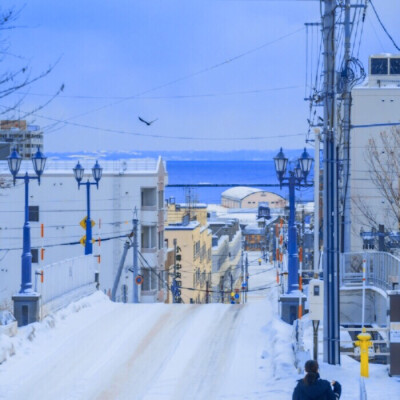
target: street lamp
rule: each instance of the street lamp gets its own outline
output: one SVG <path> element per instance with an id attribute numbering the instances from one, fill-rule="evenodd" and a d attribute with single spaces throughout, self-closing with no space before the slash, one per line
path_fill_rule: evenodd
<path id="1" fill-rule="evenodd" d="M 289 170 L 288 176 L 285 176 L 288 162 L 288 158 L 286 158 L 281 148 L 274 160 L 277 176 L 280 183 L 280 187 L 285 186 L 289 187 L 289 211 L 288 234 L 288 254 L 289 258 L 288 267 L 288 294 L 297 288 L 298 270 L 297 236 L 297 232 L 295 222 L 295 187 L 307 187 L 312 185 L 307 184 L 306 179 L 311 169 L 312 162 L 313 160 L 305 149 L 301 156 L 297 161 L 297 166 L 293 170 Z"/>
<path id="2" fill-rule="evenodd" d="M 32 161 L 36 176 L 29 176 L 27 171 L 24 176 L 17 176 L 21 165 L 22 159 L 15 147 L 9 157 L 7 157 L 9 169 L 13 177 L 14 186 L 18 178 L 24 180 L 25 186 L 25 220 L 23 230 L 23 242 L 22 265 L 22 274 L 20 294 L 32 293 L 31 266 L 32 257 L 31 248 L 29 218 L 29 182 L 31 179 L 38 180 L 40 186 L 40 178 L 45 168 L 46 158 L 40 150 L 39 147 L 36 153 L 32 157 Z"/>
<path id="3" fill-rule="evenodd" d="M 92 170 L 92 175 L 94 179 L 94 182 L 90 182 L 89 179 L 85 182 L 81 182 L 83 178 L 84 174 L 84 169 L 78 161 L 77 165 L 73 169 L 74 175 L 76 180 L 78 184 L 78 190 L 82 184 L 86 186 L 87 200 L 87 210 L 86 227 L 85 250 L 85 255 L 92 254 L 93 247 L 92 244 L 92 222 L 90 216 L 90 186 L 95 184 L 98 190 L 99 182 L 102 176 L 102 169 L 97 160 Z"/>
<path id="4" fill-rule="evenodd" d="M 25 188 L 24 222 L 23 231 L 23 250 L 21 260 L 21 287 L 19 293 L 13 296 L 14 304 L 14 314 L 18 322 L 18 326 L 23 326 L 38 320 L 39 316 L 38 300 L 40 296 L 32 290 L 32 261 L 29 216 L 29 181 L 33 179 L 37 180 L 40 186 L 40 179 L 45 167 L 46 158 L 38 147 L 37 152 L 32 157 L 32 161 L 36 176 L 29 176 L 27 171 L 24 176 L 17 176 L 21 166 L 22 159 L 15 147 L 7 158 L 9 169 L 13 177 L 14 187 L 18 178 L 24 180 Z"/>

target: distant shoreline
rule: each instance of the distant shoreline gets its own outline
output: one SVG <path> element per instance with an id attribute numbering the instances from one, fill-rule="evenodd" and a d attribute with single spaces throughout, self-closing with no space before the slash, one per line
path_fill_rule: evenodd
<path id="1" fill-rule="evenodd" d="M 112 160 L 138 158 L 157 158 L 160 156 L 167 161 L 272 161 L 280 149 L 261 151 L 256 150 L 234 151 L 223 152 L 219 151 L 106 151 L 86 152 L 82 151 L 76 152 L 45 152 L 49 158 L 70 159 L 80 157 L 78 156 L 91 157 L 106 160 Z M 299 158 L 303 149 L 284 149 L 285 155 L 290 159 Z M 313 156 L 313 149 L 308 149 L 309 153 Z"/>

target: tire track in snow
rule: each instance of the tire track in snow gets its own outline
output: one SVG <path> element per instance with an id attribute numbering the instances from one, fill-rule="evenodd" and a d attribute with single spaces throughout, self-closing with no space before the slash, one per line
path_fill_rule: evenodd
<path id="1" fill-rule="evenodd" d="M 185 326 L 191 323 L 199 311 L 201 306 L 193 305 L 184 306 L 180 305 L 169 309 L 170 311 L 160 317 L 147 333 L 124 364 L 113 374 L 111 386 L 93 398 L 100 400 L 132 399 L 139 400 L 145 395 L 159 375 L 179 345 L 181 339 L 185 332 Z"/>
<path id="2" fill-rule="evenodd" d="M 240 313 L 246 305 L 233 305 L 228 307 L 221 320 L 215 321 L 214 328 L 204 333 L 204 337 L 190 361 L 187 365 L 186 374 L 183 376 L 179 386 L 177 386 L 171 398 L 178 400 L 183 400 L 187 399 L 196 400 L 215 399 L 218 392 L 218 388 L 219 384 L 218 380 L 222 375 L 235 345 L 236 330 L 240 322 Z"/>

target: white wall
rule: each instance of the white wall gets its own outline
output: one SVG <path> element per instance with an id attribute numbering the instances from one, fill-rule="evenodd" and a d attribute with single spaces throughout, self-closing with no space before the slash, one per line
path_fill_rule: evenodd
<path id="1" fill-rule="evenodd" d="M 132 227 L 133 209 L 137 207 L 140 224 L 138 237 L 140 245 L 140 225 L 156 225 L 158 230 L 163 230 L 163 211 L 158 209 L 141 211 L 141 187 L 155 187 L 157 191 L 167 183 L 159 160 L 155 165 L 159 170 L 129 170 L 121 171 L 105 168 L 98 188 L 91 186 L 91 217 L 96 223 L 93 229 L 93 238 L 102 237 L 101 245 L 93 244 L 93 255 L 101 255 L 101 263 L 97 264 L 100 272 L 101 288 L 107 291 L 112 288 L 114 278 L 121 256 L 125 237 L 106 241 L 108 237 L 124 236 L 131 232 Z M 84 254 L 84 247 L 80 244 L 59 245 L 79 241 L 86 231 L 78 224 L 86 215 L 86 187 L 82 186 L 79 191 L 71 169 L 58 171 L 49 167 L 44 173 L 40 187 L 36 181 L 31 181 L 29 186 L 30 194 L 29 199 L 30 205 L 39 205 L 39 222 L 30 222 L 32 247 L 51 246 L 46 248 L 44 261 L 32 265 L 33 270 L 41 265 L 46 265 L 64 259 Z M 24 181 L 18 180 L 16 186 L 0 187 L 0 301 L 19 290 L 21 272 L 22 228 L 24 221 Z M 144 256 L 152 267 L 163 269 L 164 255 L 162 245 L 160 249 Z M 133 279 L 132 273 L 124 271 L 120 280 L 128 284 L 128 298 L 130 301 Z M 0 165 L 0 181 L 5 178 L 10 182 L 8 169 L 4 163 Z M 80 162 L 90 174 L 94 161 Z M 132 250 L 129 250 L 125 266 L 132 266 L 133 260 Z M 40 238 L 40 223 L 44 224 L 44 239 Z M 21 173 L 26 171 L 22 166 Z"/>
<path id="2" fill-rule="evenodd" d="M 351 174 L 350 178 L 351 186 L 351 199 L 352 197 L 351 210 L 352 231 L 351 240 L 351 251 L 358 251 L 362 249 L 362 241 L 360 235 L 360 229 L 362 226 L 365 231 L 371 231 L 371 224 L 366 221 L 362 214 L 357 208 L 355 203 L 357 202 L 360 196 L 374 213 L 379 221 L 388 229 L 398 230 L 396 221 L 389 217 L 387 201 L 383 198 L 371 180 L 371 176 L 368 170 L 368 166 L 366 160 L 367 154 L 366 149 L 370 138 L 379 138 L 379 133 L 383 131 L 389 131 L 391 127 L 371 127 L 369 128 L 352 129 L 351 134 Z M 400 88 L 392 87 L 367 87 L 353 88 L 352 125 L 398 122 L 400 118 Z"/>

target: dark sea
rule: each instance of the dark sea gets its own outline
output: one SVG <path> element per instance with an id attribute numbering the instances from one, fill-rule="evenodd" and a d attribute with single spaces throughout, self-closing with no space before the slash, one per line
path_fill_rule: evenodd
<path id="1" fill-rule="evenodd" d="M 265 187 L 257 186 L 257 184 L 277 184 L 278 182 L 275 172 L 273 160 L 267 161 L 205 161 L 167 161 L 167 169 L 169 177 L 169 184 L 199 184 L 203 183 L 226 184 L 240 184 L 244 186 L 249 186 L 273 192 L 287 198 L 287 189 L 276 187 Z M 221 204 L 221 193 L 230 187 L 206 187 L 198 188 L 194 187 L 190 189 L 190 193 L 193 201 L 211 204 Z M 166 198 L 174 197 L 177 202 L 186 202 L 189 194 L 189 188 L 169 188 L 167 187 L 165 191 Z M 300 190 L 296 190 L 296 201 L 312 201 L 313 197 L 313 188 L 304 188 Z"/>

